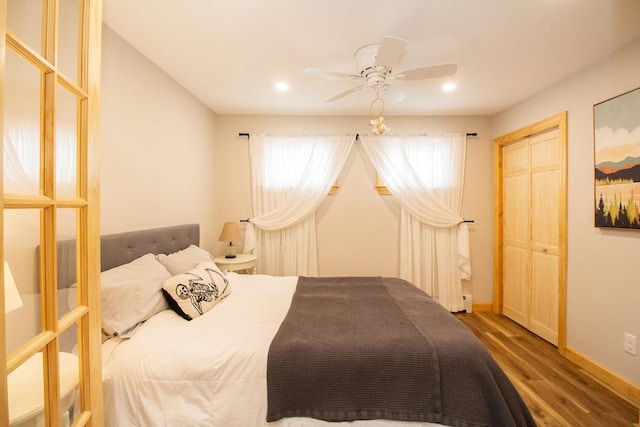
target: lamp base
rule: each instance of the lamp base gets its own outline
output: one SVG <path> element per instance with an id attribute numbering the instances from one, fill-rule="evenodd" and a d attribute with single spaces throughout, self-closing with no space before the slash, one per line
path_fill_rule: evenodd
<path id="1" fill-rule="evenodd" d="M 226 247 L 226 251 L 225 258 L 229 259 L 236 258 L 237 248 L 234 244 L 233 246 L 233 242 L 229 242 L 231 243 L 227 246 Z"/>

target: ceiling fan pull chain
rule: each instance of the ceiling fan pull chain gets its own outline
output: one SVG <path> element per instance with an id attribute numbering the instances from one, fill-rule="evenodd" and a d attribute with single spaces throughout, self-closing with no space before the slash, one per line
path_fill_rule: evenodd
<path id="1" fill-rule="evenodd" d="M 377 118 L 382 116 L 384 112 L 385 106 L 385 102 L 383 98 L 379 96 L 379 91 L 377 87 L 376 90 L 376 96 L 372 102 L 370 106 L 370 113 L 371 119 Z M 378 114 L 374 114 L 374 107 L 376 103 L 376 101 L 380 101 L 381 105 L 381 108 L 379 113 Z"/>
<path id="2" fill-rule="evenodd" d="M 370 124 L 372 127 L 373 132 L 377 135 L 382 135 L 386 131 L 390 129 L 384 123 L 384 119 L 383 115 L 385 106 L 385 100 L 379 96 L 378 88 L 376 88 L 376 98 L 372 102 L 370 106 L 370 118 L 371 116 Z M 380 101 L 381 107 L 379 114 L 374 114 L 374 108 L 376 101 Z"/>

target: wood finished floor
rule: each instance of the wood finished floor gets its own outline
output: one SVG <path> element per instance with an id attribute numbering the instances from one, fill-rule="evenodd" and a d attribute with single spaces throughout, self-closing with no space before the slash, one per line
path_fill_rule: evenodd
<path id="1" fill-rule="evenodd" d="M 592 375 L 561 356 L 555 347 L 505 317 L 488 312 L 474 312 L 469 314 L 461 313 L 455 315 L 471 329 L 488 348 L 497 362 L 510 378 L 526 403 L 539 426 L 565 426 L 593 427 L 638 426 L 639 417 L 638 409 L 608 388 Z"/>

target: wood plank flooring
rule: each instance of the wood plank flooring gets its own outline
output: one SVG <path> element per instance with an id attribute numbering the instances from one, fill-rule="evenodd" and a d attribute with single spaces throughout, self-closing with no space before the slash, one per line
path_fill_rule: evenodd
<path id="1" fill-rule="evenodd" d="M 595 427 L 638 426 L 639 420 L 638 409 L 608 388 L 595 377 L 560 355 L 555 347 L 507 318 L 490 312 L 474 312 L 469 314 L 457 312 L 456 317 L 471 329 L 488 348 L 497 362 L 510 378 L 526 403 L 539 426 L 564 426 Z"/>

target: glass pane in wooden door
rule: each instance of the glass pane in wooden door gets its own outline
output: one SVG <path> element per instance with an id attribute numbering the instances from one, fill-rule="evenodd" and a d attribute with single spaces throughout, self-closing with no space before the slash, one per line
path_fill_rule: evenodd
<path id="1" fill-rule="evenodd" d="M 65 426 L 68 421 L 68 425 L 72 425 L 75 419 L 79 416 L 81 411 L 79 395 L 79 391 L 80 363 L 78 355 L 78 328 L 76 322 L 67 328 L 60 336 L 59 358 L 60 388 L 60 411 L 63 421 L 61 425 Z"/>
<path id="2" fill-rule="evenodd" d="M 9 403 L 9 417 L 11 426 L 44 426 L 44 406 L 43 361 L 41 352 L 37 352 L 26 361 L 9 374 L 7 380 Z"/>
<path id="3" fill-rule="evenodd" d="M 67 326 L 65 330 L 61 332 L 60 337 L 59 348 L 60 352 L 72 353 L 76 355 L 78 354 L 78 330 L 77 323 L 73 322 L 71 325 Z"/>
<path id="4" fill-rule="evenodd" d="M 41 26 L 43 19 L 43 4 L 42 0 L 8 0 L 7 5 L 7 28 L 12 34 L 36 52 L 41 54 Z"/>
<path id="5" fill-rule="evenodd" d="M 39 274 L 36 250 L 40 243 L 40 209 L 5 209 L 3 227 L 5 260 L 11 271 L 12 277 L 19 295 L 19 300 L 15 299 L 14 310 L 6 314 L 6 327 L 7 349 L 9 355 L 41 332 L 41 304 L 38 278 Z"/>
<path id="6" fill-rule="evenodd" d="M 69 198 L 76 196 L 77 172 L 77 140 L 77 114 L 78 102 L 77 97 L 60 84 L 58 84 L 56 89 L 56 115 L 55 138 L 56 180 L 56 197 Z"/>
<path id="7" fill-rule="evenodd" d="M 78 68 L 78 34 L 79 12 L 78 0 L 60 0 L 58 14 L 59 21 L 58 28 L 58 50 L 57 52 L 58 68 L 69 81 L 76 83 L 78 82 L 77 74 Z"/>
<path id="8" fill-rule="evenodd" d="M 9 194 L 36 195 L 41 194 L 40 183 L 41 137 L 40 114 L 40 94 L 41 72 L 32 66 L 23 58 L 11 49 L 7 49 L 6 53 L 4 118 L 3 153 L 3 158 L 4 193 Z"/>
<path id="9" fill-rule="evenodd" d="M 78 218 L 77 209 L 73 208 L 57 209 L 56 221 L 57 225 L 57 277 L 58 317 L 59 319 L 68 314 L 71 310 L 77 306 L 77 267 L 76 246 L 77 224 Z"/>

